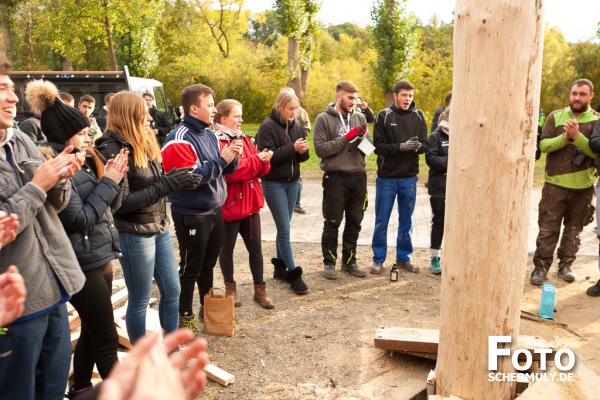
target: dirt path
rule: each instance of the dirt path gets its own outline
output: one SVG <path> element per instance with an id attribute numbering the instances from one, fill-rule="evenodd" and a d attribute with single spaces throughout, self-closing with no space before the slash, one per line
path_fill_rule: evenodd
<path id="1" fill-rule="evenodd" d="M 435 366 L 435 362 L 410 356 L 395 355 L 373 348 L 373 337 L 377 327 L 390 326 L 439 329 L 440 297 L 440 278 L 429 273 L 427 268 L 429 253 L 422 249 L 416 251 L 414 259 L 423 268 L 420 274 L 401 272 L 399 282 L 391 283 L 388 276 L 368 276 L 362 279 L 342 273 L 336 282 L 321 278 L 321 257 L 319 244 L 294 244 L 295 258 L 305 271 L 305 279 L 311 290 L 308 295 L 298 296 L 292 293 L 289 285 L 271 280 L 272 268 L 268 261 L 274 253 L 274 243 L 264 242 L 265 272 L 268 292 L 275 302 L 275 310 L 264 310 L 252 301 L 253 289 L 242 242 L 238 242 L 235 258 L 237 266 L 235 274 L 243 304 L 237 311 L 238 330 L 233 338 L 208 336 L 211 362 L 235 375 L 236 383 L 225 388 L 213 382 L 208 383 L 203 399 L 407 399 L 424 387 L 427 374 Z M 580 274 L 578 281 L 570 285 L 558 280 L 555 271 L 549 275 L 559 288 L 556 324 L 522 320 L 521 334 L 540 336 L 548 341 L 557 340 L 566 342 L 596 369 L 600 371 L 600 299 L 591 298 L 583 292 L 598 278 L 597 257 L 582 257 L 577 261 L 575 270 Z M 522 309 L 536 314 L 541 290 L 526 283 Z M 367 268 L 370 251 L 366 246 L 359 249 L 360 263 Z M 222 284 L 221 275 L 217 266 L 215 285 Z"/>

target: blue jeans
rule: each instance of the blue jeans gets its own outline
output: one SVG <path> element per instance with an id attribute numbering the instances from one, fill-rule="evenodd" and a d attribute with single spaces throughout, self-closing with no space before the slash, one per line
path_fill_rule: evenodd
<path id="1" fill-rule="evenodd" d="M 0 397 L 4 399 L 48 399 L 63 400 L 68 378 L 71 353 L 70 334 L 66 306 L 62 304 L 50 312 L 28 321 L 9 325 L 7 334 L 0 336 Z"/>
<path id="2" fill-rule="evenodd" d="M 302 179 L 300 176 L 297 182 L 298 182 L 298 192 L 297 199 L 295 203 L 295 207 L 297 208 L 301 207 L 301 199 L 302 183 Z"/>
<path id="3" fill-rule="evenodd" d="M 411 255 L 413 251 L 412 240 L 412 215 L 414 210 L 416 199 L 416 184 L 418 179 L 416 176 L 408 178 L 376 178 L 376 188 L 375 211 L 376 218 L 372 242 L 372 247 L 374 255 L 373 261 L 377 263 L 384 263 L 387 253 L 387 235 L 389 219 L 397 196 L 399 220 L 398 218 L 398 230 L 396 248 L 396 262 L 407 262 L 411 260 Z"/>
<path id="4" fill-rule="evenodd" d="M 123 255 L 120 260 L 126 285 L 128 290 L 128 305 L 126 313 L 126 322 L 128 334 L 132 344 L 146 334 L 146 311 L 151 296 L 152 286 L 152 278 L 155 277 L 160 294 L 159 309 L 159 317 L 162 328 L 168 333 L 177 329 L 180 291 L 180 286 L 177 263 L 169 230 L 161 234 L 150 234 L 146 235 L 123 233 L 119 233 L 120 243 Z"/>
<path id="5" fill-rule="evenodd" d="M 299 185 L 297 181 L 291 182 L 285 182 L 269 181 L 263 180 L 262 185 L 265 199 L 273 217 L 277 230 L 276 237 L 277 259 L 283 259 L 288 270 L 294 269 L 295 267 L 290 240 L 290 224 L 299 189 Z"/>

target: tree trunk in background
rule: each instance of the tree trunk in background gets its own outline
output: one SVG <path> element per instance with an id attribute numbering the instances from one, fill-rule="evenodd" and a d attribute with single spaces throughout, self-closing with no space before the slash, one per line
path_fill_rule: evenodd
<path id="1" fill-rule="evenodd" d="M 10 58 L 11 54 L 10 53 L 12 48 L 12 44 L 9 27 L 7 23 L 8 11 L 6 2 L 2 1 L 0 4 L 0 34 L 2 38 L 2 52 L 6 54 L 6 56 Z"/>
<path id="2" fill-rule="evenodd" d="M 436 372 L 436 393 L 445 396 L 453 395 L 468 399 L 514 399 L 516 382 L 488 382 L 488 372 L 506 373 L 515 372 L 509 357 L 499 357 L 498 371 L 488 371 L 488 337 L 492 335 L 511 336 L 514 352 L 519 332 L 521 299 L 526 270 L 529 215 L 541 77 L 544 2 L 540 0 L 516 2 L 511 0 L 484 2 L 477 0 L 457 0 L 455 14 L 453 95 L 450 118 L 452 129 L 448 171 L 444 253 L 441 295 L 441 321 L 440 342 Z"/>
<path id="3" fill-rule="evenodd" d="M 112 35 L 110 27 L 110 23 L 109 18 L 107 15 L 105 18 L 105 26 L 107 37 L 107 42 L 108 52 L 111 69 L 113 71 L 117 71 L 117 62 L 114 48 L 113 44 Z"/>
<path id="4" fill-rule="evenodd" d="M 64 57 L 61 61 L 62 71 L 73 71 L 73 65 L 69 57 Z"/>
<path id="5" fill-rule="evenodd" d="M 298 96 L 302 102 L 305 97 L 307 91 L 307 87 L 310 73 L 310 68 L 301 71 L 301 96 Z"/>
<path id="6" fill-rule="evenodd" d="M 303 98 L 302 91 L 301 83 L 300 62 L 300 54 L 299 39 L 295 37 L 288 37 L 288 73 L 291 79 L 289 80 L 288 85 L 290 87 L 294 90 L 297 96 L 301 99 Z"/>

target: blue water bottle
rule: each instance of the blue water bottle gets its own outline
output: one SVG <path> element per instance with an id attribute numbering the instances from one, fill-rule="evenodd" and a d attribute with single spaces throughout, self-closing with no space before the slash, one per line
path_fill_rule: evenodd
<path id="1" fill-rule="evenodd" d="M 539 310 L 539 316 L 542 318 L 552 319 L 554 310 L 556 294 L 557 290 L 553 284 L 549 283 L 543 283 L 542 291 Z"/>

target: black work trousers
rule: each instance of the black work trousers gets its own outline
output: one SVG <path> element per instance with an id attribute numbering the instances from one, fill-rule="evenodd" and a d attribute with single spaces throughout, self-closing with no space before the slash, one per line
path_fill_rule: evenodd
<path id="1" fill-rule="evenodd" d="M 346 264 L 352 264 L 356 262 L 356 248 L 364 213 L 368 205 L 367 182 L 366 173 L 348 174 L 328 172 L 324 174 L 322 183 L 323 189 L 323 201 L 322 208 L 324 219 L 324 226 L 322 236 L 322 250 L 325 264 L 335 264 L 337 260 L 338 232 L 343 218 L 345 217 L 345 224 L 342 239 L 342 262 Z"/>
<path id="2" fill-rule="evenodd" d="M 445 211 L 445 196 L 430 196 L 430 203 L 432 211 L 431 229 L 430 246 L 431 249 L 442 249 L 442 244 L 444 231 Z"/>
<path id="3" fill-rule="evenodd" d="M 217 213 L 212 215 L 186 215 L 172 212 L 172 217 L 179 246 L 180 258 L 180 269 L 179 273 L 181 288 L 179 311 L 181 315 L 193 315 L 193 300 L 194 286 L 198 287 L 201 305 L 204 301 L 204 295 L 208 294 L 213 285 L 213 271 L 217 261 L 223 240 L 223 222 L 220 208 Z"/>

